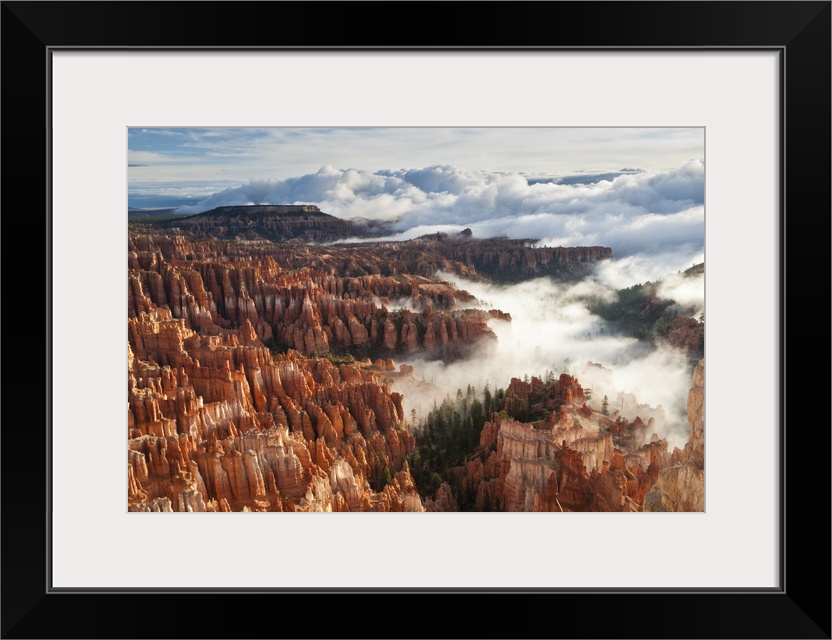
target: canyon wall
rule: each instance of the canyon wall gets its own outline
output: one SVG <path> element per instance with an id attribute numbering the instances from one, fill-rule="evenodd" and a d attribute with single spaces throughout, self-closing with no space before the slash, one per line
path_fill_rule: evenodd
<path id="1" fill-rule="evenodd" d="M 631 421 L 617 421 L 592 411 L 587 407 L 583 390 L 575 378 L 564 373 L 555 383 L 546 384 L 534 377 L 529 383 L 514 379 L 509 388 L 521 399 L 536 397 L 556 401 L 557 406 L 547 419 L 526 424 L 495 412 L 482 429 L 478 451 L 459 471 L 461 494 L 472 498 L 477 511 L 539 511 L 562 512 L 599 511 L 641 511 L 645 497 L 662 470 L 674 463 L 666 442 L 654 437 L 647 442 L 646 424 L 638 417 Z"/>
<path id="2" fill-rule="evenodd" d="M 687 406 L 691 434 L 682 454 L 681 463 L 666 469 L 660 473 L 655 484 L 645 498 L 644 511 L 705 511 L 704 460 L 704 360 L 700 360 L 694 371 Z"/>
<path id="3" fill-rule="evenodd" d="M 351 277 L 338 276 L 340 257 L 295 255 L 289 260 L 278 251 L 248 254 L 244 246 L 211 247 L 206 253 L 200 243 L 186 242 L 183 237 L 157 238 L 131 236 L 128 257 L 128 318 L 155 308 L 169 308 L 174 318 L 182 318 L 184 326 L 204 334 L 219 335 L 223 330 L 250 322 L 260 341 L 276 350 L 292 349 L 304 354 L 326 355 L 332 351 L 362 356 L 385 357 L 422 350 L 430 357 L 451 360 L 466 357 L 479 341 L 496 339 L 487 322 L 492 319 L 510 320 L 506 313 L 464 307 L 473 297 L 440 281 L 409 275 L 384 276 L 377 273 Z"/>

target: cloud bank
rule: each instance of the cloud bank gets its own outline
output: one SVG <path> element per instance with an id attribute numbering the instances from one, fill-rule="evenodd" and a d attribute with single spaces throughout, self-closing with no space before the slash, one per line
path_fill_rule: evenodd
<path id="1" fill-rule="evenodd" d="M 617 335 L 605 321 L 589 312 L 583 303 L 586 296 L 595 296 L 610 301 L 616 298 L 616 291 L 591 278 L 569 286 L 544 278 L 509 286 L 493 285 L 469 281 L 450 274 L 438 274 L 476 296 L 484 309 L 497 308 L 511 313 L 511 322 L 492 320 L 488 323 L 499 339 L 464 361 L 448 364 L 416 358 L 410 360 L 418 377 L 438 387 L 433 393 L 410 386 L 404 392 L 407 413 L 414 407 L 422 417 L 447 394 L 451 394 L 472 384 L 479 392 L 487 382 L 493 391 L 498 387 L 507 387 L 512 377 L 521 378 L 525 375 L 543 377 L 548 370 L 558 375 L 565 370 L 576 376 L 583 387 L 592 390 L 591 407 L 600 411 L 604 395 L 608 396 L 611 410 L 622 409 L 627 419 L 657 417 L 656 432 L 673 446 L 683 447 L 689 435 L 686 402 L 691 383 L 691 371 L 684 352 L 668 347 L 654 349 L 636 339 Z"/>
<path id="2" fill-rule="evenodd" d="M 427 233 L 471 228 L 476 237 L 538 238 L 541 246 L 611 246 L 616 258 L 645 253 L 684 254 L 684 261 L 692 261 L 704 249 L 704 162 L 697 159 L 665 172 L 638 172 L 628 168 L 607 176 L 587 176 L 586 182 L 575 182 L 572 176 L 564 182 L 547 181 L 509 172 L 465 171 L 451 165 L 438 165 L 417 169 L 367 171 L 324 166 L 316 173 L 280 180 L 259 180 L 215 193 L 195 205 L 180 207 L 179 213 L 199 213 L 220 206 L 254 204 L 316 204 L 323 211 L 340 218 L 380 220 L 391 223 L 394 233 L 388 239 L 406 240 Z"/>

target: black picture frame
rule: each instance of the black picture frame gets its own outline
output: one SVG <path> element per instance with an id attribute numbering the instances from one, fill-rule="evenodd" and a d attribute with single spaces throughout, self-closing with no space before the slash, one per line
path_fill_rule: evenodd
<path id="1" fill-rule="evenodd" d="M 830 638 L 830 431 L 826 377 L 806 376 L 806 367 L 819 363 L 827 372 L 830 243 L 830 2 L 743 2 L 398 3 L 396 9 L 386 3 L 148 2 L 2 2 L 2 200 L 5 230 L 4 327 L 2 463 L 2 629 L 2 638 L 196 637 L 281 637 L 308 628 L 308 637 L 417 637 Z M 504 49 L 551 48 L 654 50 L 685 48 L 707 50 L 776 49 L 781 60 L 781 215 L 780 280 L 782 337 L 780 346 L 781 512 L 780 588 L 769 590 L 603 590 L 549 591 L 315 590 L 273 593 L 265 591 L 145 592 L 134 590 L 58 593 L 50 588 L 48 557 L 51 405 L 49 368 L 51 327 L 65 311 L 50 306 L 49 92 L 50 52 L 61 48 L 122 49 L 130 47 L 201 49 L 226 48 Z M 387 11 L 391 29 L 379 30 L 371 18 Z M 738 457 L 737 473 L 754 473 L 754 462 Z M 389 628 L 384 609 L 404 627 Z M 279 11 L 282 27 L 276 29 L 272 12 Z M 808 281 L 814 296 L 799 294 Z"/>

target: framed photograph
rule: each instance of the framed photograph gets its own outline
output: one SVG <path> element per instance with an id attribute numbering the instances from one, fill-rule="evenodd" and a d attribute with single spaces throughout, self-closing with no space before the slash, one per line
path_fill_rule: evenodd
<path id="1" fill-rule="evenodd" d="M 417 594 L 473 635 L 605 637 L 830 637 L 828 423 L 803 353 L 821 353 L 805 283 L 828 285 L 830 193 L 830 2 L 483 4 L 476 9 L 489 28 L 473 30 L 453 14 L 471 7 L 405 4 L 412 16 L 396 41 L 369 27 L 382 5 L 268 3 L 159 3 L 3 3 L 6 236 L 15 239 L 7 272 L 7 409 L 4 438 L 2 637 L 109 637 L 125 635 L 97 613 L 110 604 L 125 612 L 136 637 L 240 637 L 275 634 L 273 615 L 243 630 L 239 615 L 215 615 L 243 603 L 316 619 L 308 635 L 351 637 L 338 612 L 345 602 L 402 606 Z M 657 305 L 673 283 L 676 303 L 629 330 L 674 338 L 709 365 L 704 376 L 691 359 L 685 390 L 660 395 L 679 375 L 667 362 L 629 349 L 574 317 L 589 310 L 620 328 L 625 290 Z M 607 280 L 584 281 L 583 266 L 563 267 L 580 286 L 578 306 L 519 272 L 565 245 L 617 252 Z M 583 350 L 570 351 L 554 315 L 624 369 L 645 398 L 637 424 L 623 389 L 588 380 Z M 503 313 L 525 332 L 511 351 L 472 358 L 474 326 L 491 333 Z M 473 382 L 443 417 L 413 403 L 414 391 L 466 378 Z M 515 466 L 530 465 L 522 483 L 500 475 L 497 437 L 517 425 Z M 487 285 L 486 239 L 500 238 L 501 274 L 517 251 L 517 282 Z M 285 274 L 286 307 L 265 319 L 262 268 Z M 292 214 L 304 218 L 290 239 L 305 239 L 276 263 L 268 236 Z M 490 419 L 471 410 L 481 379 L 507 385 Z M 555 615 L 545 624 L 499 617 L 514 596 Z M 692 418 L 674 435 L 668 415 L 681 395 L 689 416 L 704 411 L 704 445 Z M 491 614 L 481 625 L 442 595 L 478 596 Z M 361 628 L 359 636 L 458 635 L 457 627 L 427 631 Z M 460 466 L 430 458 L 439 433 L 460 450 Z M 289 482 L 286 459 L 307 459 L 300 483 Z M 347 276 L 365 288 L 343 296 L 336 279 Z M 271 466 L 260 446 L 293 450 Z M 433 366 L 408 356 L 419 347 L 435 355 Z M 689 388 L 700 384 L 701 409 L 690 410 Z M 368 239 L 387 242 L 386 253 L 364 248 Z M 320 405 L 302 405 L 304 384 Z M 354 398 L 359 377 L 369 410 Z M 125 477 L 125 407 L 130 415 Z M 44 260 L 22 247 L 45 246 Z M 387 276 L 389 292 L 368 282 Z M 475 362 L 461 377 L 452 365 Z M 312 287 L 339 294 L 315 298 Z"/>

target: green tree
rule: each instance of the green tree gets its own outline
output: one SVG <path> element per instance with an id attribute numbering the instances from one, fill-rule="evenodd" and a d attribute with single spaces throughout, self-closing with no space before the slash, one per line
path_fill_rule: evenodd
<path id="1" fill-rule="evenodd" d="M 442 478 L 437 472 L 432 472 L 429 478 L 427 489 L 430 496 L 435 496 L 437 490 L 442 483 Z"/>
<path id="2" fill-rule="evenodd" d="M 601 413 L 606 416 L 608 415 L 608 408 L 609 404 L 608 397 L 605 395 L 603 399 Z"/>
<path id="3" fill-rule="evenodd" d="M 381 492 L 384 488 L 386 486 L 392 482 L 392 474 L 386 462 L 377 454 L 373 470 L 374 482 L 372 483 L 373 487 L 376 492 Z"/>
<path id="4" fill-rule="evenodd" d="M 483 410 L 483 406 L 476 397 L 475 397 L 471 404 L 470 414 L 472 419 L 473 426 L 477 437 L 478 438 L 481 432 L 485 422 L 490 415 L 486 417 Z"/>
<path id="5" fill-rule="evenodd" d="M 486 420 L 489 420 L 494 409 L 493 398 L 487 382 L 484 389 L 483 398 L 483 409 Z"/>
<path id="6" fill-rule="evenodd" d="M 478 445 L 478 435 L 476 432 L 474 425 L 473 419 L 470 415 L 466 421 L 465 425 L 464 452 L 463 461 L 465 458 L 467 453 Z"/>
<path id="7" fill-rule="evenodd" d="M 466 392 L 466 399 L 469 403 L 476 398 L 476 394 L 474 389 L 471 384 L 468 384 Z"/>

